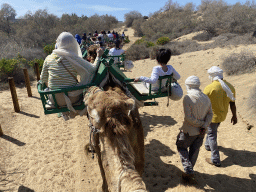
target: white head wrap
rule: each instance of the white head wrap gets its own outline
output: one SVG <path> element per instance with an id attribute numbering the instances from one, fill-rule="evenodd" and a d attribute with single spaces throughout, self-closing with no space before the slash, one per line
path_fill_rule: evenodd
<path id="1" fill-rule="evenodd" d="M 89 72 L 80 64 L 75 60 L 72 58 L 78 57 L 79 60 L 83 59 L 82 58 L 82 53 L 78 43 L 71 33 L 67 32 L 62 32 L 58 37 L 56 41 L 56 46 L 57 48 L 53 50 L 53 53 L 57 54 L 62 60 L 62 58 L 66 58 L 75 69 L 80 76 L 81 78 L 81 82 L 78 84 L 80 85 L 88 83 L 90 77 L 88 77 Z"/>
<path id="2" fill-rule="evenodd" d="M 211 67 L 208 71 L 207 71 L 209 75 L 210 80 L 213 81 L 218 80 L 229 98 L 233 101 L 235 101 L 235 98 L 231 90 L 230 89 L 222 79 L 223 79 L 223 70 L 216 66 Z"/>
<path id="3" fill-rule="evenodd" d="M 192 76 L 188 77 L 185 81 L 185 83 L 188 95 L 192 95 L 197 98 L 199 98 L 201 94 L 201 90 L 199 89 L 200 85 L 200 81 L 198 77 L 196 76 Z"/>
<path id="4" fill-rule="evenodd" d="M 200 81 L 198 77 L 196 76 L 192 76 L 188 77 L 185 81 L 185 84 L 189 86 L 191 88 L 199 88 L 200 86 Z"/>

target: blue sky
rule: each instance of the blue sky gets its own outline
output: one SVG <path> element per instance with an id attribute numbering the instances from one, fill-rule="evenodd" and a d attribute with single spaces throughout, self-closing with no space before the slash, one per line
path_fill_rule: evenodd
<path id="1" fill-rule="evenodd" d="M 83 15 L 90 16 L 96 13 L 100 15 L 108 14 L 116 17 L 120 21 L 124 21 L 124 14 L 134 10 L 140 12 L 143 16 L 148 15 L 157 11 L 165 5 L 169 1 L 167 0 L 118 0 L 106 0 L 104 1 L 100 0 L 96 1 L 92 0 L 0 0 L 0 4 L 7 3 L 9 4 L 16 10 L 17 16 L 16 18 L 24 15 L 29 11 L 33 13 L 39 9 L 47 9 L 49 13 L 51 13 L 59 17 L 64 13 L 70 14 L 75 12 L 79 16 Z M 177 1 L 173 0 L 173 2 L 178 2 L 179 5 L 184 5 L 190 2 L 194 3 L 197 6 L 201 4 L 201 0 L 181 0 Z M 237 2 L 244 3 L 247 1 L 245 0 L 223 0 L 229 4 L 233 4 Z"/>

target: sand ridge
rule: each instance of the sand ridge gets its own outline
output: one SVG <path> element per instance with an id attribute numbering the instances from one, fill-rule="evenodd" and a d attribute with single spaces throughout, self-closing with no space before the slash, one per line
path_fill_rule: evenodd
<path id="1" fill-rule="evenodd" d="M 0 92 L 0 123 L 5 134 L 0 140 L 0 191 L 26 191 L 33 190 L 37 192 L 56 192 L 60 191 L 91 192 L 100 191 L 101 177 L 96 158 L 93 160 L 85 156 L 83 149 L 84 145 L 89 142 L 89 132 L 88 121 L 86 117 L 77 117 L 66 122 L 56 114 L 44 115 L 40 97 L 36 89 L 35 81 L 32 85 L 33 97 L 27 97 L 26 88 L 16 88 L 20 106 L 21 112 L 15 114 L 9 90 Z M 186 186 L 181 179 L 181 174 L 183 170 L 175 144 L 177 135 L 184 119 L 182 101 L 170 101 L 170 106 L 166 108 L 167 98 L 158 98 L 159 106 L 145 107 L 139 109 L 145 133 L 145 170 L 143 178 L 149 191 L 165 192 L 174 191 L 256 191 L 256 134 L 255 127 L 248 131 L 247 123 L 255 125 L 255 118 L 249 116 L 245 103 L 250 90 L 255 84 L 256 78 L 255 73 L 236 76 L 224 76 L 229 82 L 235 86 L 237 93 L 238 124 L 234 126 L 230 123 L 231 115 L 230 111 L 227 118 L 220 126 L 218 132 L 218 143 L 220 147 L 220 152 L 222 167 L 218 168 L 205 163 L 205 157 L 210 157 L 210 153 L 202 147 L 195 168 L 198 185 Z M 256 45 L 240 46 L 236 47 L 222 48 L 188 53 L 171 57 L 170 64 L 182 75 L 179 81 L 186 95 L 184 80 L 191 75 L 197 75 L 201 81 L 201 90 L 210 83 L 206 70 L 213 65 L 220 65 L 222 56 L 237 52 L 243 49 L 254 50 Z M 150 76 L 152 69 L 156 64 L 155 60 L 146 59 L 134 62 L 135 67 L 130 71 L 123 72 L 129 77 Z M 135 40 L 129 35 L 131 41 Z"/>

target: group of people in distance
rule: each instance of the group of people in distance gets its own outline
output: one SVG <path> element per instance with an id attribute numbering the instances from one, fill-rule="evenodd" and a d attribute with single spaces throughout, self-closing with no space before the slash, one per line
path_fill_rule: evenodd
<path id="1" fill-rule="evenodd" d="M 115 31 L 111 32 L 109 30 L 106 34 L 106 31 L 101 31 L 98 35 L 97 29 L 93 34 L 93 36 L 90 32 L 87 37 L 86 33 L 85 32 L 81 38 L 79 34 L 77 34 L 76 33 L 75 38 L 80 46 L 86 46 L 89 44 L 101 44 L 101 46 L 105 45 L 107 42 L 107 44 L 112 43 L 116 40 L 118 40 L 121 42 L 125 39 L 125 35 L 123 31 L 120 37 L 117 31 L 116 33 Z"/>
<path id="2" fill-rule="evenodd" d="M 220 157 L 217 142 L 217 131 L 219 126 L 226 118 L 229 106 L 232 113 L 231 123 L 236 124 L 237 118 L 235 100 L 235 89 L 230 83 L 223 79 L 223 70 L 216 66 L 214 66 L 207 70 L 211 83 L 201 91 L 200 86 L 200 79 L 194 75 L 188 77 L 185 82 L 187 93 L 183 98 L 184 116 L 184 121 L 176 140 L 177 149 L 179 153 L 182 164 L 184 168 L 183 179 L 189 179 L 194 178 L 194 168 L 199 152 L 201 146 L 202 146 L 205 134 L 207 134 L 205 142 L 205 149 L 211 152 L 211 158 L 206 158 L 206 162 L 217 167 L 221 166 Z M 53 90 L 61 88 L 65 88 L 79 84 L 81 85 L 90 83 L 99 63 L 99 59 L 103 52 L 101 48 L 97 48 L 97 55 L 94 63 L 90 63 L 82 58 L 81 50 L 77 41 L 70 32 L 62 32 L 56 40 L 56 48 L 51 55 L 47 56 L 44 62 L 41 74 L 41 79 L 42 83 L 46 83 L 49 88 Z M 159 49 L 156 58 L 158 65 L 154 67 L 150 78 L 141 76 L 134 79 L 134 81 L 142 81 L 148 84 L 153 84 L 152 87 L 158 87 L 157 81 L 160 76 L 173 74 L 173 79 L 180 80 L 180 74 L 168 63 L 171 57 L 171 49 Z M 75 78 L 80 74 L 80 82 Z M 116 49 L 120 48 L 116 43 Z"/>

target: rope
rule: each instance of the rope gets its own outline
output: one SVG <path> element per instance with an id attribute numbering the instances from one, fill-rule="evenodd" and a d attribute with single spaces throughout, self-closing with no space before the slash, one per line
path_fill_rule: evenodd
<path id="1" fill-rule="evenodd" d="M 169 106 L 169 102 L 170 92 L 170 85 L 171 87 L 170 83 L 168 83 L 167 92 L 168 92 L 167 103 L 167 108 Z"/>
<path id="2" fill-rule="evenodd" d="M 95 127 L 92 123 L 91 121 L 92 117 L 89 112 L 88 107 L 87 105 L 87 110 L 89 118 L 89 126 L 91 130 L 90 131 L 90 138 L 89 143 L 91 148 L 92 158 L 93 159 L 94 159 L 94 155 L 95 151 L 94 152 L 95 146 L 95 140 L 94 142 L 95 134 L 96 134 L 100 132 L 100 130 Z"/>

